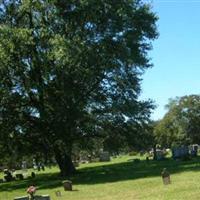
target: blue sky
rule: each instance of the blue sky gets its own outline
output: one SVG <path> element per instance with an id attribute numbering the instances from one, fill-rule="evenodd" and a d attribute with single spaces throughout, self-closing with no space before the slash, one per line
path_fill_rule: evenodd
<path id="1" fill-rule="evenodd" d="M 158 26 L 158 30 L 160 34 L 159 38 L 153 42 L 153 49 L 150 53 L 154 67 L 146 71 L 143 77 L 142 86 L 143 93 L 141 94 L 142 99 L 146 99 L 150 98 L 154 100 L 157 106 L 157 108 L 152 115 L 152 118 L 156 120 L 162 118 L 166 112 L 164 106 L 168 103 L 168 99 L 178 96 L 193 94 L 200 94 L 200 0 L 153 0 L 153 9 L 159 17 Z"/>

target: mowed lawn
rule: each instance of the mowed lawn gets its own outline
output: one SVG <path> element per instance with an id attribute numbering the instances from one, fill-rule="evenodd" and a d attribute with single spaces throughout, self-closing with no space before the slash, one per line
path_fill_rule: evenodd
<path id="1" fill-rule="evenodd" d="M 123 157 L 112 159 L 112 161 L 107 163 L 94 163 L 81 165 L 78 169 L 78 174 L 72 178 L 74 191 L 70 192 L 64 192 L 62 186 L 62 180 L 58 175 L 58 169 L 56 168 L 48 169 L 44 172 L 37 174 L 35 179 L 28 179 L 26 180 L 0 184 L 0 200 L 12 200 L 14 197 L 26 195 L 26 188 L 33 184 L 38 187 L 37 194 L 49 194 L 52 200 L 116 200 L 141 200 L 145 199 L 150 200 L 186 200 L 190 199 L 195 200 L 200 199 L 200 158 L 196 158 L 190 161 L 175 161 L 171 159 L 163 161 L 149 161 L 149 163 L 142 159 L 139 163 L 136 163 L 132 160 L 136 157 L 123 156 Z M 160 173 L 165 166 L 171 174 L 172 184 L 166 186 L 162 184 Z M 62 197 L 56 197 L 55 191 L 61 190 Z"/>

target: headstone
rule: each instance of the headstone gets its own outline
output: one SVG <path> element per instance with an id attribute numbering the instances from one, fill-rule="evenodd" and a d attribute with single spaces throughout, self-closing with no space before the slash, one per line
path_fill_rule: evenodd
<path id="1" fill-rule="evenodd" d="M 35 163 L 33 166 L 34 171 L 35 170 L 37 170 L 37 165 Z"/>
<path id="2" fill-rule="evenodd" d="M 89 163 L 93 162 L 92 161 L 92 155 L 88 155 L 88 157 L 87 155 Z"/>
<path id="3" fill-rule="evenodd" d="M 17 197 L 13 199 L 15 200 L 29 200 L 29 197 L 27 196 L 21 196 L 23 197 Z"/>
<path id="4" fill-rule="evenodd" d="M 61 191 L 57 190 L 59 191 L 55 191 L 55 193 L 56 197 L 61 197 L 62 195 L 61 196 Z"/>
<path id="5" fill-rule="evenodd" d="M 42 196 L 41 200 L 51 200 L 49 195 L 42 195 Z"/>
<path id="6" fill-rule="evenodd" d="M 41 170 L 45 171 L 45 166 L 43 162 L 41 162 L 39 163 Z"/>
<path id="7" fill-rule="evenodd" d="M 7 182 L 12 181 L 14 179 L 11 172 L 7 169 L 5 169 L 4 172 L 4 180 Z"/>
<path id="8" fill-rule="evenodd" d="M 163 184 L 166 185 L 170 184 L 171 183 L 170 179 L 170 175 L 169 177 L 163 177 Z"/>
<path id="9" fill-rule="evenodd" d="M 35 197 L 34 195 L 34 200 L 51 200 L 49 195 L 36 195 Z"/>
<path id="10" fill-rule="evenodd" d="M 172 157 L 175 159 L 183 158 L 189 155 L 189 148 L 186 146 L 179 146 L 181 147 L 176 147 L 172 149 Z"/>
<path id="11" fill-rule="evenodd" d="M 190 155 L 193 156 L 197 156 L 198 152 L 198 145 L 196 144 L 194 144 L 190 146 Z"/>
<path id="12" fill-rule="evenodd" d="M 22 170 L 26 170 L 27 168 L 27 162 L 26 161 L 22 161 L 22 167 L 21 165 L 22 169 Z"/>
<path id="13" fill-rule="evenodd" d="M 63 182 L 63 186 L 65 191 L 72 191 L 72 182 L 68 180 L 64 181 Z"/>
<path id="14" fill-rule="evenodd" d="M 196 151 L 198 151 L 199 146 L 196 144 L 197 145 L 193 145 L 193 149 Z"/>
<path id="15" fill-rule="evenodd" d="M 15 177 L 20 180 L 23 180 L 24 178 L 23 174 L 19 173 L 20 174 L 16 174 Z"/>
<path id="16" fill-rule="evenodd" d="M 163 160 L 164 158 L 164 152 L 162 150 L 158 149 L 156 149 L 156 159 L 159 160 Z"/>
<path id="17" fill-rule="evenodd" d="M 35 172 L 31 172 L 31 177 L 34 178 L 35 178 L 36 175 Z"/>
<path id="18" fill-rule="evenodd" d="M 99 162 L 101 160 L 98 158 L 94 158 L 90 161 L 93 162 Z"/>
<path id="19" fill-rule="evenodd" d="M 161 174 L 163 180 L 163 184 L 166 185 L 167 185 L 171 183 L 170 179 L 170 175 L 166 168 L 164 168 Z"/>
<path id="20" fill-rule="evenodd" d="M 101 152 L 100 155 L 100 162 L 105 162 L 110 161 L 110 157 L 109 152 Z"/>

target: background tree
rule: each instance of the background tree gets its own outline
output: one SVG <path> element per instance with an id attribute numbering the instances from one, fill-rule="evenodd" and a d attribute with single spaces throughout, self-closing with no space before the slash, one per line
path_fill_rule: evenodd
<path id="1" fill-rule="evenodd" d="M 3 0 L 0 4 L 0 97 L 0 130 L 1 136 L 5 142 L 4 145 L 9 144 L 11 148 L 18 147 L 19 152 L 34 153 L 38 151 L 53 153 L 61 171 L 61 175 L 69 175 L 75 171 L 71 158 L 74 145 L 80 143 L 84 138 L 88 139 L 99 136 L 104 137 L 105 122 L 111 123 L 113 127 L 118 127 L 123 123 L 140 124 L 147 121 L 152 107 L 151 102 L 143 102 L 139 101 L 141 74 L 151 66 L 147 53 L 151 48 L 151 41 L 157 37 L 156 24 L 157 17 L 152 12 L 150 6 L 139 0 L 131 0 L 127 1 L 121 0 L 115 2 L 102 0 L 97 1 L 81 0 L 50 0 L 46 1 L 40 0 Z"/>
<path id="2" fill-rule="evenodd" d="M 167 113 L 164 117 L 158 124 L 155 129 L 155 133 L 158 140 L 160 144 L 164 145 L 169 147 L 173 145 L 188 144 L 195 143 L 195 144 L 200 142 L 200 96 L 198 95 L 188 95 L 190 96 L 185 96 L 178 98 L 170 100 L 169 104 L 167 106 L 168 110 L 169 109 Z"/>

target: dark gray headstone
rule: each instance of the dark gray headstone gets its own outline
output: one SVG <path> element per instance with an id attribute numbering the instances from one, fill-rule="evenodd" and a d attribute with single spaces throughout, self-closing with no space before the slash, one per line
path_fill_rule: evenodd
<path id="1" fill-rule="evenodd" d="M 163 160 L 164 158 L 164 154 L 163 150 L 157 149 L 156 152 L 156 156 L 157 160 Z"/>
<path id="2" fill-rule="evenodd" d="M 103 162 L 110 161 L 110 156 L 109 152 L 101 152 L 100 155 L 100 161 Z"/>
<path id="3" fill-rule="evenodd" d="M 189 148 L 186 146 L 180 146 L 182 147 L 177 147 L 172 149 L 172 155 L 174 159 L 181 158 L 182 158 L 189 155 Z"/>
<path id="4" fill-rule="evenodd" d="M 49 195 L 37 195 L 36 197 L 35 195 L 35 200 L 51 200 Z"/>
<path id="5" fill-rule="evenodd" d="M 63 186 L 65 191 L 72 191 L 72 182 L 68 180 L 64 181 L 63 182 Z"/>

